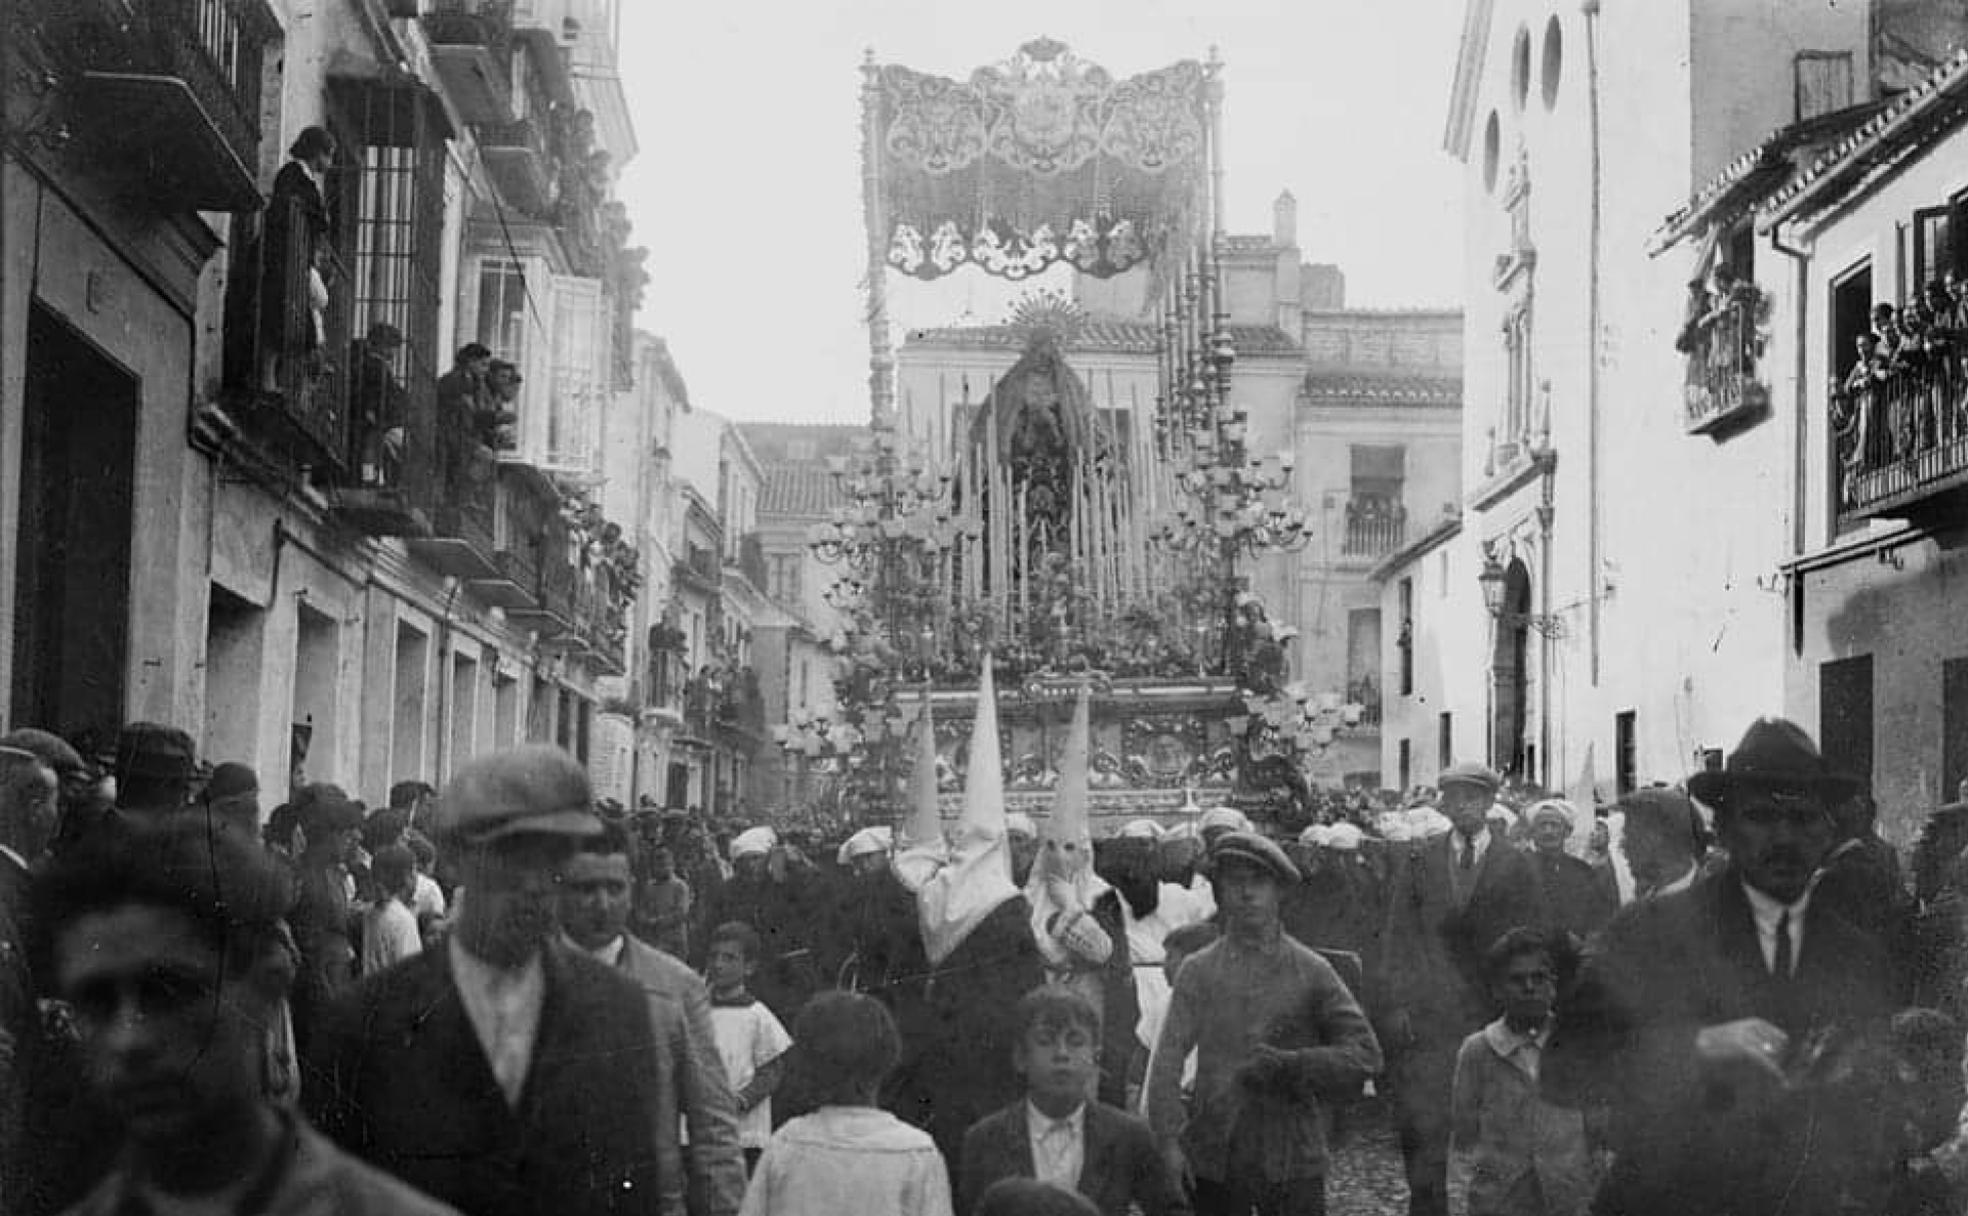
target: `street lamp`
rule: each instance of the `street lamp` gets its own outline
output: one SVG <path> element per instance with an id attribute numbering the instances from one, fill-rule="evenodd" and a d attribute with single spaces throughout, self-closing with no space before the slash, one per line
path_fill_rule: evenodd
<path id="1" fill-rule="evenodd" d="M 1488 613 L 1492 618 L 1500 620 L 1503 614 L 1506 576 L 1504 569 L 1493 552 L 1486 550 L 1483 564 L 1478 576 L 1484 604 Z"/>
<path id="2" fill-rule="evenodd" d="M 1548 639 L 1562 636 L 1564 632 L 1563 620 L 1555 615 L 1509 611 L 1506 606 L 1507 574 L 1493 548 L 1486 546 L 1483 564 L 1477 576 L 1485 607 L 1492 619 L 1505 628 L 1526 627 Z"/>

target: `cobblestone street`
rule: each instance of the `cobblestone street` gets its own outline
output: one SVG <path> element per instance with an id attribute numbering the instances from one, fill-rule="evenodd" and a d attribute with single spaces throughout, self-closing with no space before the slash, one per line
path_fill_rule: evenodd
<path id="1" fill-rule="evenodd" d="M 1407 1209 L 1407 1193 L 1399 1150 L 1391 1124 L 1391 1108 L 1383 1098 L 1369 1098 L 1348 1110 L 1335 1136 L 1327 1192 L 1328 1210 L 1348 1216 L 1396 1216 Z"/>

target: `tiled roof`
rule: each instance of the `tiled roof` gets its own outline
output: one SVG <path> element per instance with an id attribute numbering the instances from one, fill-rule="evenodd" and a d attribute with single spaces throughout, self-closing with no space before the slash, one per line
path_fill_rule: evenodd
<path id="1" fill-rule="evenodd" d="M 1881 111 L 1882 103 L 1866 103 L 1777 129 L 1755 146 L 1739 156 L 1665 219 L 1648 243 L 1649 253 L 1658 253 L 1691 233 L 1706 216 L 1739 207 L 1796 170 L 1796 161 L 1851 132 Z"/>
<path id="2" fill-rule="evenodd" d="M 1315 372 L 1306 375 L 1303 387 L 1307 398 L 1323 401 L 1342 400 L 1373 404 L 1409 404 L 1436 407 L 1457 407 L 1461 406 L 1463 385 L 1460 377 L 1388 376 L 1372 376 L 1320 373 Z"/>
<path id="3" fill-rule="evenodd" d="M 1069 352 L 1079 351 L 1153 354 L 1158 349 L 1159 331 L 1153 323 L 1099 319 L 1087 321 L 1065 348 Z M 1028 337 L 1026 328 L 1008 325 L 983 326 L 930 328 L 908 331 L 905 345 L 936 345 L 975 349 L 1022 349 Z M 1293 338 L 1277 326 L 1230 325 L 1230 333 L 1238 356 L 1299 355 L 1300 347 Z"/>
<path id="4" fill-rule="evenodd" d="M 846 505 L 846 500 L 831 474 L 823 464 L 804 461 L 766 462 L 758 509 L 760 517 L 778 516 L 825 517 L 836 507 Z"/>
<path id="5" fill-rule="evenodd" d="M 1957 52 L 1926 78 L 1823 153 L 1762 203 L 1761 222 L 1771 224 L 1803 209 L 1811 199 L 1829 191 L 1826 205 L 1892 168 L 1934 136 L 1961 122 L 1968 112 L 1968 47 Z"/>

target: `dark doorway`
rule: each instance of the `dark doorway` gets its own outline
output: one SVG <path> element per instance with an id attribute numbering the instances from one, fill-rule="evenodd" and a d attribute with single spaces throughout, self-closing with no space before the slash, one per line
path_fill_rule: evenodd
<path id="1" fill-rule="evenodd" d="M 66 735 L 89 730 L 113 734 L 124 718 L 128 643 L 135 437 L 140 381 L 105 357 L 51 313 L 35 305 L 30 310 L 25 371 L 20 520 L 16 538 L 16 595 L 11 717 L 16 724 L 39 726 Z"/>
<path id="2" fill-rule="evenodd" d="M 1820 667 L 1820 703 L 1819 744 L 1824 761 L 1835 771 L 1863 782 L 1869 791 L 1873 771 L 1874 733 L 1873 661 L 1870 654 L 1822 663 Z"/>
<path id="3" fill-rule="evenodd" d="M 677 810 L 686 808 L 689 803 L 689 769 L 687 765 L 679 763 L 673 763 L 668 766 L 665 793 L 665 809 Z"/>
<path id="4" fill-rule="evenodd" d="M 1968 657 L 1945 660 L 1943 666 L 1943 779 L 1939 802 L 1962 801 L 1964 783 L 1968 783 Z"/>
<path id="5" fill-rule="evenodd" d="M 1513 560 L 1507 570 L 1501 614 L 1496 622 L 1492 666 L 1493 679 L 1491 764 L 1508 777 L 1531 777 L 1525 738 L 1527 714 L 1529 617 L 1531 606 L 1531 590 L 1528 570 L 1520 560 Z"/>

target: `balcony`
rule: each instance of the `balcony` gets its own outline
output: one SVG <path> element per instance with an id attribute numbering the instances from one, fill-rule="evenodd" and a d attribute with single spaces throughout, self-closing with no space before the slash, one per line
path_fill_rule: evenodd
<path id="1" fill-rule="evenodd" d="M 1838 498 L 1841 518 L 1848 524 L 1875 517 L 1959 527 L 1968 506 L 1968 379 L 1954 350 L 1942 349 L 1914 358 L 1877 361 L 1862 373 L 1848 377 L 1846 387 L 1832 396 L 1831 426 L 1838 458 Z"/>
<path id="2" fill-rule="evenodd" d="M 1767 415 L 1770 391 L 1759 375 L 1758 360 L 1762 345 L 1755 314 L 1761 297 L 1753 286 L 1744 285 L 1744 293 L 1686 327 L 1677 345 L 1687 356 L 1684 390 L 1685 429 L 1691 434 L 1705 434 L 1718 441 Z"/>
<path id="3" fill-rule="evenodd" d="M 333 482 L 345 481 L 348 423 L 345 407 L 350 371 L 334 353 L 350 351 L 343 310 L 331 307 L 318 315 L 312 310 L 308 262 L 311 240 L 296 199 L 276 199 L 263 215 L 242 215 L 234 226 L 232 267 L 225 304 L 221 407 L 227 420 L 261 457 L 287 474 Z M 347 273 L 329 248 L 329 280 L 346 283 Z"/>
<path id="4" fill-rule="evenodd" d="M 497 473 L 496 454 L 479 444 L 459 437 L 440 436 L 441 469 L 430 482 L 437 491 L 429 506 L 431 525 L 428 536 L 409 541 L 408 547 L 413 556 L 438 573 L 468 581 L 493 578 L 501 573 L 496 561 Z"/>
<path id="5" fill-rule="evenodd" d="M 565 525 L 555 515 L 544 531 L 539 549 L 536 589 L 533 606 L 507 609 L 508 619 L 545 637 L 556 637 L 569 633 L 576 620 L 576 589 L 579 582 L 579 573 L 568 559 Z"/>
<path id="6" fill-rule="evenodd" d="M 155 0 L 133 5 L 87 1 L 46 7 L 51 15 L 44 28 L 57 59 L 77 73 L 78 128 L 87 140 L 92 163 L 121 173 L 147 197 L 200 211 L 241 211 L 256 208 L 262 200 L 255 182 L 259 155 L 262 65 L 266 48 L 280 29 L 263 0 Z"/>
<path id="7" fill-rule="evenodd" d="M 611 675 L 625 672 L 626 604 L 609 586 L 606 574 L 597 574 L 577 579 L 574 606 L 574 636 L 594 661 Z"/>
<path id="8" fill-rule="evenodd" d="M 470 123 L 495 123 L 509 121 L 513 115 L 513 101 L 510 89 L 513 27 L 512 0 L 437 0 L 433 10 L 421 18 L 435 69 L 463 119 Z"/>
<path id="9" fill-rule="evenodd" d="M 558 522 L 559 498 L 549 479 L 527 465 L 499 461 L 495 466 L 495 513 L 490 574 L 468 581 L 468 590 L 482 602 L 502 609 L 519 624 L 541 609 L 544 581 L 544 566 L 550 558 L 565 564 L 565 546 L 553 551 L 548 544 L 549 520 Z"/>
<path id="10" fill-rule="evenodd" d="M 672 575 L 673 583 L 709 594 L 716 594 L 722 586 L 722 570 L 713 552 L 692 545 L 688 559 L 679 559 L 673 564 Z"/>
<path id="11" fill-rule="evenodd" d="M 766 738 L 764 702 L 755 671 L 748 666 L 734 671 L 728 668 L 708 668 L 685 683 L 684 691 L 684 720 L 691 733 L 703 738 L 733 741 L 744 751 L 754 751 Z"/>
<path id="12" fill-rule="evenodd" d="M 543 218 L 552 213 L 559 196 L 559 170 L 544 126 L 530 117 L 513 121 L 477 124 L 476 130 L 481 156 L 502 197 L 512 206 L 530 215 Z"/>
<path id="13" fill-rule="evenodd" d="M 1380 496 L 1368 495 L 1349 499 L 1345 508 L 1345 526 L 1341 551 L 1342 557 L 1375 561 L 1400 548 L 1405 542 L 1406 510 L 1399 501 Z"/>

